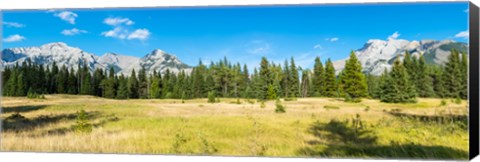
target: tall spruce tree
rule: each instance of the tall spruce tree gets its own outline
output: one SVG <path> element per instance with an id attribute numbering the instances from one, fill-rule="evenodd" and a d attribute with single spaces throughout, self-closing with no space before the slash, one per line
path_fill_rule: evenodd
<path id="1" fill-rule="evenodd" d="M 461 96 L 462 84 L 462 69 L 458 51 L 456 49 L 452 49 L 449 57 L 447 62 L 444 67 L 444 71 L 442 77 L 443 82 L 445 90 L 445 97 L 456 98 Z"/>
<path id="2" fill-rule="evenodd" d="M 292 56 L 290 62 L 290 66 L 289 71 L 290 71 L 289 80 L 289 88 L 290 88 L 289 92 L 290 96 L 289 97 L 297 98 L 300 94 L 299 85 L 299 79 L 298 68 L 297 68 L 293 57 Z"/>
<path id="3" fill-rule="evenodd" d="M 313 79 L 313 83 L 312 87 L 314 96 L 322 96 L 324 95 L 325 81 L 325 70 L 321 61 L 319 57 L 317 56 L 315 59 L 314 70 L 314 74 L 312 78 Z"/>
<path id="4" fill-rule="evenodd" d="M 337 95 L 337 85 L 336 81 L 335 70 L 333 64 L 329 58 L 326 63 L 325 74 L 325 84 L 324 82 L 325 87 L 324 92 L 324 96 L 329 97 L 336 97 Z"/>
<path id="5" fill-rule="evenodd" d="M 407 70 L 401 62 L 398 57 L 394 62 L 391 72 L 388 75 L 384 74 L 385 78 L 381 84 L 381 88 L 382 90 L 380 98 L 381 102 L 394 103 L 406 103 L 417 102 L 416 97 L 415 86 L 410 82 Z"/>
<path id="6" fill-rule="evenodd" d="M 353 99 L 356 99 L 362 97 L 366 97 L 367 95 L 367 85 L 366 81 L 365 76 L 362 72 L 362 67 L 356 56 L 354 52 L 352 51 L 348 60 L 346 61 L 344 70 L 343 71 L 341 83 L 343 85 L 343 89 L 342 89 L 344 93 Z"/>
<path id="7" fill-rule="evenodd" d="M 417 79 L 415 80 L 417 93 L 419 97 L 432 97 L 435 95 L 433 83 L 433 80 L 429 74 L 428 68 L 427 66 L 424 58 L 422 54 L 419 59 L 418 63 L 417 75 Z"/>

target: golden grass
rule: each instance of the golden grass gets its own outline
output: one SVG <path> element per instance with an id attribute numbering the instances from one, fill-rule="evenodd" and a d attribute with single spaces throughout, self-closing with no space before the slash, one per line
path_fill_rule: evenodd
<path id="1" fill-rule="evenodd" d="M 316 121 L 325 123 L 333 119 L 351 119 L 357 114 L 368 124 L 375 128 L 374 132 L 378 137 L 378 145 L 388 145 L 393 141 L 400 143 L 414 143 L 426 146 L 440 146 L 452 148 L 468 152 L 468 130 L 455 130 L 455 133 L 441 134 L 443 130 L 440 125 L 434 125 L 422 124 L 418 122 L 406 123 L 387 113 L 391 110 L 398 109 L 403 113 L 422 115 L 440 115 L 444 114 L 467 115 L 467 101 L 462 101 L 461 105 L 448 102 L 448 106 L 440 106 L 440 99 L 427 99 L 421 98 L 417 104 L 391 104 L 381 103 L 377 100 L 363 99 L 362 103 L 345 103 L 341 99 L 329 98 L 300 98 L 296 101 L 283 101 L 286 108 L 286 113 L 279 114 L 274 112 L 275 106 L 275 101 L 268 101 L 265 108 L 260 108 L 260 103 L 251 104 L 241 98 L 241 104 L 236 104 L 236 99 L 230 99 L 222 98 L 220 103 L 207 103 L 207 99 L 195 99 L 182 101 L 170 99 L 128 100 L 117 100 L 88 96 L 58 95 L 47 95 L 45 99 L 30 99 L 19 97 L 2 97 L 3 119 L 9 116 L 22 106 L 40 106 L 36 109 L 25 109 L 20 114 L 32 120 L 42 115 L 55 116 L 69 114 L 74 114 L 81 109 L 98 114 L 90 122 L 96 125 L 91 133 L 85 134 L 79 134 L 70 130 L 71 126 L 75 123 L 75 119 L 64 119 L 39 125 L 33 128 L 19 131 L 4 130 L 1 135 L 1 151 L 69 152 L 112 153 L 159 154 L 203 154 L 248 156 L 257 155 L 290 157 L 305 156 L 299 153 L 299 150 L 308 146 L 308 141 L 317 138 L 308 132 L 309 127 Z M 205 143 L 202 138 L 207 140 L 209 146 L 216 148 L 217 152 L 211 153 L 205 153 Z M 112 114 L 120 119 L 117 121 L 104 121 Z M 174 143 L 179 141 L 179 134 L 185 141 L 175 149 Z M 338 106 L 338 109 L 325 109 L 325 105 Z"/>

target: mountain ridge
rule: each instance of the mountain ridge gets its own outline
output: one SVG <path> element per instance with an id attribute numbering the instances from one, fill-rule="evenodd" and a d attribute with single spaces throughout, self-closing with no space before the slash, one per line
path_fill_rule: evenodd
<path id="1" fill-rule="evenodd" d="M 20 64 L 29 59 L 36 63 L 48 66 L 51 66 L 54 62 L 59 66 L 73 67 L 76 71 L 79 64 L 86 64 L 91 71 L 98 69 L 105 69 L 113 67 L 116 73 L 119 74 L 129 75 L 134 68 L 137 72 L 144 66 L 148 74 L 151 73 L 155 70 L 159 72 L 165 72 L 168 68 L 172 73 L 177 73 L 183 70 L 187 72 L 191 71 L 191 67 L 188 65 L 180 61 L 176 56 L 163 51 L 159 49 L 155 49 L 151 52 L 142 57 L 137 57 L 119 54 L 112 52 L 108 52 L 100 56 L 94 55 L 96 54 L 86 52 L 77 47 L 72 47 L 63 42 L 53 42 L 38 46 L 9 48 L 3 49 L 1 53 L 2 54 L 1 65 L 4 66 L 12 66 L 16 64 Z"/>

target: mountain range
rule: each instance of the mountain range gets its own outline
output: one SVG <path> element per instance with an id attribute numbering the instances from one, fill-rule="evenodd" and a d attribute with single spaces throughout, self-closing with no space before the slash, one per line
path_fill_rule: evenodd
<path id="1" fill-rule="evenodd" d="M 158 49 L 156 49 L 140 58 L 114 53 L 109 53 L 99 56 L 86 52 L 79 48 L 69 46 L 62 42 L 55 42 L 36 47 L 9 48 L 2 50 L 1 66 L 13 66 L 18 63 L 19 65 L 28 59 L 35 63 L 50 66 L 55 62 L 59 67 L 64 66 L 73 68 L 76 70 L 79 64 L 85 63 L 91 71 L 99 68 L 106 69 L 113 67 L 117 74 L 129 75 L 133 70 L 137 71 L 144 67 L 148 73 L 152 73 L 154 70 L 163 74 L 168 68 L 172 73 L 177 73 L 183 70 L 188 74 L 192 69 L 192 67 L 182 62 L 174 55 Z M 391 68 L 394 60 L 399 57 L 403 58 L 406 50 L 416 57 L 423 55 L 427 63 L 436 64 L 440 65 L 446 62 L 452 48 L 456 48 L 462 52 L 468 52 L 468 44 L 449 40 L 433 40 L 411 41 L 400 39 L 390 39 L 386 40 L 372 39 L 367 41 L 362 48 L 354 51 L 363 67 L 363 72 L 375 75 L 380 75 L 386 67 L 387 70 Z M 337 74 L 344 68 L 345 62 L 348 58 L 344 58 L 333 62 Z"/>
<path id="2" fill-rule="evenodd" d="M 414 57 L 424 56 L 426 62 L 430 64 L 435 64 L 442 65 L 447 61 L 450 54 L 451 49 L 454 48 L 462 52 L 468 53 L 468 46 L 466 43 L 456 42 L 452 40 L 444 40 L 440 41 L 434 40 L 410 41 L 402 39 L 390 39 L 386 40 L 372 39 L 367 41 L 362 48 L 354 51 L 363 68 L 363 72 L 375 75 L 381 75 L 385 69 L 390 70 L 394 61 L 399 57 L 403 60 L 406 50 Z M 345 61 L 349 58 L 338 60 L 333 62 L 337 74 L 344 69 Z"/>
<path id="3" fill-rule="evenodd" d="M 130 56 L 113 53 L 107 53 L 99 57 L 91 53 L 86 52 L 76 47 L 71 47 L 62 42 L 53 42 L 55 43 L 50 43 L 37 47 L 13 48 L 9 48 L 2 50 L 2 66 L 13 66 L 18 63 L 19 65 L 28 59 L 35 63 L 50 66 L 54 62 L 60 67 L 64 66 L 73 68 L 77 70 L 79 64 L 83 65 L 85 63 L 91 71 L 92 71 L 98 68 L 105 69 L 114 68 L 116 74 L 120 74 L 129 75 L 134 68 L 138 72 L 143 67 L 146 69 L 147 73 L 152 73 L 155 69 L 157 72 L 164 73 L 168 68 L 172 73 L 177 73 L 183 70 L 188 73 L 193 69 L 189 66 L 183 63 L 174 55 L 170 54 L 158 49 L 156 49 L 142 57 L 141 58 Z"/>

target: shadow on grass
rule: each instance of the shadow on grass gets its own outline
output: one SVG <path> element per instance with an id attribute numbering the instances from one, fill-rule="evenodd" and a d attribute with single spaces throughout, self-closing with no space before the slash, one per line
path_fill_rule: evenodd
<path id="1" fill-rule="evenodd" d="M 386 112 L 389 114 L 395 117 L 406 119 L 411 119 L 426 123 L 447 124 L 452 124 L 452 123 L 458 126 L 463 129 L 468 129 L 468 116 L 466 115 L 452 115 L 448 114 L 442 115 L 424 115 L 410 114 L 398 112 Z"/>
<path id="2" fill-rule="evenodd" d="M 3 120 L 2 121 L 2 131 L 7 131 L 5 132 L 11 131 L 15 132 L 27 130 L 31 130 L 42 127 L 48 125 L 57 123 L 61 121 L 66 121 L 75 120 L 78 114 L 74 113 L 59 114 L 53 115 L 41 115 L 37 117 L 31 118 L 27 118 L 23 116 L 19 113 L 17 112 L 7 117 Z M 99 116 L 101 114 L 98 112 L 90 112 L 88 113 L 91 118 L 95 118 Z"/>
<path id="3" fill-rule="evenodd" d="M 327 123 L 314 122 L 310 127 L 308 132 L 316 138 L 313 140 L 307 141 L 308 146 L 305 147 L 298 150 L 299 155 L 326 157 L 339 157 L 343 158 L 358 157 L 381 158 L 402 158 L 441 159 L 468 159 L 468 152 L 452 148 L 441 146 L 426 146 L 412 143 L 410 144 L 400 144 L 392 141 L 389 145 L 381 145 L 377 144 L 377 136 L 372 131 L 365 127 L 357 115 L 357 119 L 341 121 L 333 120 Z"/>
<path id="4" fill-rule="evenodd" d="M 10 113 L 14 112 L 17 113 L 21 113 L 33 111 L 39 110 L 44 108 L 48 106 L 46 105 L 29 105 L 27 106 L 20 106 L 8 107 L 4 107 L 0 108 L 3 110 L 0 112 L 5 113 Z"/>

